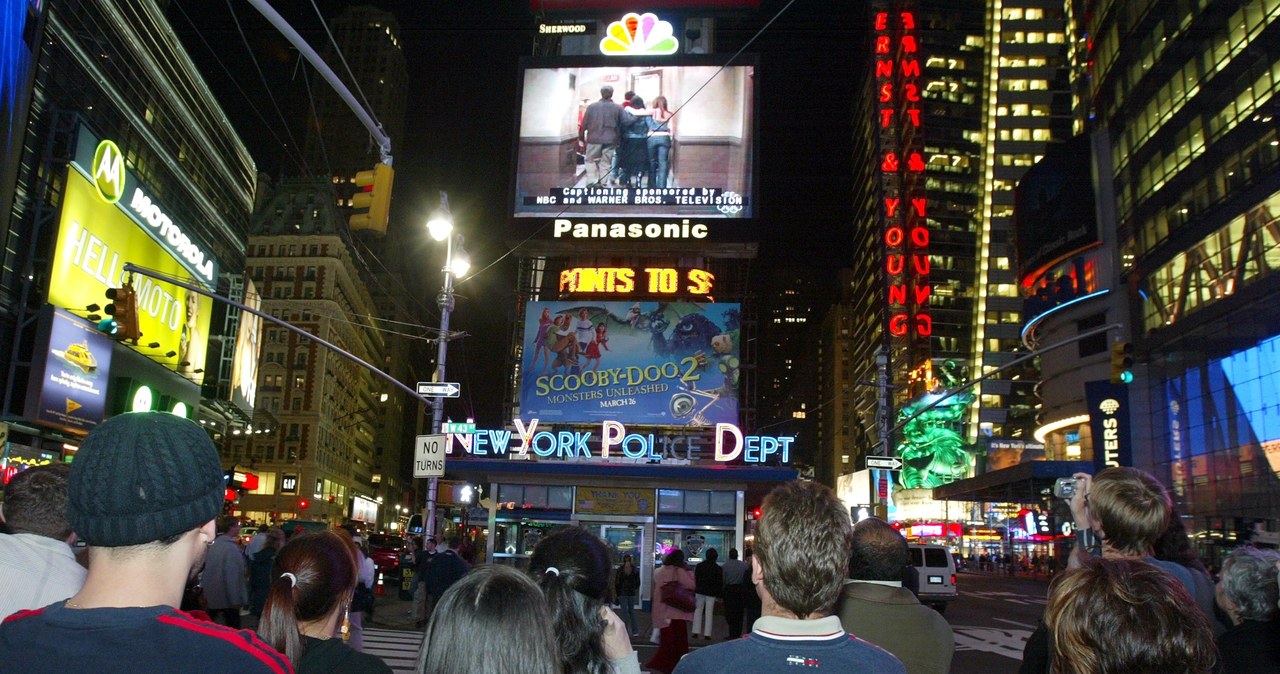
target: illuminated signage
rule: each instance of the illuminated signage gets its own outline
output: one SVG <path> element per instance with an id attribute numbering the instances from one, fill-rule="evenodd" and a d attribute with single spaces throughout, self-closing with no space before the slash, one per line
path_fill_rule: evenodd
<path id="1" fill-rule="evenodd" d="M 924 159 L 921 150 L 920 67 L 913 12 L 876 12 L 874 22 L 875 79 L 879 106 L 875 114 L 885 140 L 880 165 L 882 180 L 886 187 L 883 198 L 884 240 L 886 248 L 885 271 L 889 312 L 889 333 L 915 346 L 932 335 L 932 321 L 929 311 L 930 283 L 929 231 L 926 225 L 927 200 L 923 190 Z"/>
<path id="2" fill-rule="evenodd" d="M 559 292 L 588 293 L 626 294 L 637 292 L 654 295 L 669 294 L 684 294 L 706 296 L 712 291 L 715 276 L 707 271 L 699 269 L 682 269 L 659 267 L 632 268 L 628 267 L 579 267 L 563 270 L 560 275 Z"/>
<path id="3" fill-rule="evenodd" d="M 126 180 L 122 154 L 114 142 L 107 140 L 102 140 L 95 150 L 92 166 L 92 177 L 100 197 L 108 203 L 117 203 L 123 194 Z"/>
<path id="4" fill-rule="evenodd" d="M 555 219 L 556 237 L 614 239 L 707 238 L 707 227 L 702 222 L 754 218 L 757 80 L 755 63 L 714 64 L 708 56 L 686 55 L 668 58 L 547 57 L 523 60 L 514 180 L 510 196 L 513 217 Z M 622 104 L 623 93 L 635 89 L 628 108 L 622 121 L 626 131 L 644 132 L 652 143 L 625 143 L 617 149 L 617 166 L 595 156 L 576 164 L 571 157 L 583 155 L 594 125 L 606 91 L 613 107 Z"/>
<path id="5" fill-rule="evenodd" d="M 297 493 L 299 479 L 296 474 L 283 474 L 281 482 L 281 494 L 293 494 Z"/>
<path id="6" fill-rule="evenodd" d="M 540 23 L 538 27 L 538 33 L 546 35 L 570 35 L 595 33 L 596 29 L 595 22 L 574 22 L 576 23 L 553 24 Z"/>
<path id="7" fill-rule="evenodd" d="M 708 235 L 707 225 L 699 223 L 692 223 L 687 219 L 683 219 L 679 222 L 652 223 L 594 222 L 576 222 L 566 219 L 555 219 L 553 226 L 553 235 L 557 238 L 596 239 L 705 239 Z"/>
<path id="8" fill-rule="evenodd" d="M 1128 386 L 1112 384 L 1108 381 L 1091 381 L 1085 383 L 1086 400 L 1090 410 L 1087 418 L 1092 431 L 1094 462 L 1097 470 L 1113 467 L 1133 465 L 1130 426 Z"/>
<path id="9" fill-rule="evenodd" d="M 154 401 L 154 394 L 150 387 L 145 385 L 140 385 L 134 392 L 130 400 L 129 412 L 144 412 L 151 411 Z"/>
<path id="10" fill-rule="evenodd" d="M 106 301 L 105 290 L 122 285 L 126 261 L 176 277 L 187 277 L 186 267 L 117 207 L 103 202 L 92 183 L 76 170 L 68 170 L 57 242 L 50 266 L 49 302 L 55 306 L 79 309 Z M 207 348 L 212 302 L 211 298 L 145 277 L 134 277 L 138 301 L 138 320 L 144 343 L 156 342 L 160 344 L 149 357 L 175 370 L 181 369 L 195 383 L 201 383 Z"/>
<path id="11" fill-rule="evenodd" d="M 30 418 L 65 429 L 82 432 L 89 430 L 104 418 L 110 369 L 112 360 L 112 340 L 74 316 L 61 310 L 54 310 L 41 318 L 37 352 L 43 351 L 48 355 L 34 360 L 32 377 L 33 385 L 29 387 L 26 414 Z"/>
<path id="12" fill-rule="evenodd" d="M 606 30 L 606 37 L 600 41 L 600 53 L 610 56 L 663 55 L 675 54 L 678 50 L 680 42 L 675 38 L 672 25 L 651 13 L 637 14 L 633 12 L 625 14 L 622 19 L 611 23 Z"/>
<path id="13" fill-rule="evenodd" d="M 354 496 L 352 500 L 351 515 L 351 519 L 358 521 L 369 523 L 376 522 L 377 518 L 378 503 L 374 501 L 358 496 Z"/>
<path id="14" fill-rule="evenodd" d="M 163 210 L 124 163 L 123 154 L 118 146 L 110 140 L 99 140 L 83 125 L 79 131 L 74 164 L 92 181 L 99 201 L 116 206 L 139 226 L 148 231 L 153 239 L 181 261 L 185 269 L 208 287 L 216 286 L 217 272 L 215 260 L 176 223 Z M 132 193 L 127 203 L 123 200 L 131 185 Z"/>
<path id="15" fill-rule="evenodd" d="M 565 459 L 625 459 L 649 461 L 661 461 L 666 455 L 661 444 L 653 433 L 642 434 L 627 431 L 625 425 L 617 421 L 603 421 L 599 434 L 589 431 L 539 430 L 539 419 L 532 419 L 527 425 L 520 419 L 514 419 L 515 430 L 481 430 L 473 434 L 449 435 L 446 447 L 446 454 L 454 454 L 455 446 L 471 456 L 523 458 L 529 457 Z M 789 463 L 794 437 L 746 435 L 734 424 L 720 423 L 715 426 L 713 437 L 714 460 L 718 463 L 740 462 L 750 464 Z M 696 453 L 692 448 L 685 458 L 694 461 L 703 458 L 698 444 Z"/>
<path id="16" fill-rule="evenodd" d="M 526 308 L 519 397 L 521 414 L 557 423 L 591 423 L 615 419 L 630 424 L 704 426 L 738 421 L 738 389 L 741 365 L 741 307 L 735 303 L 660 301 L 589 301 L 530 302 Z"/>
<path id="17" fill-rule="evenodd" d="M 216 281 L 213 269 L 213 261 L 211 257 L 207 258 L 205 252 L 181 230 L 141 188 L 135 188 L 128 207 L 153 229 L 163 243 L 175 251 L 193 267 L 205 282 L 212 283 Z"/>

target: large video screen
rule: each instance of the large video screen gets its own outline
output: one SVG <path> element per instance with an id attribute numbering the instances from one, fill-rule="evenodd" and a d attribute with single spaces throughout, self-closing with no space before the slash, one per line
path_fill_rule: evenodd
<path id="1" fill-rule="evenodd" d="M 657 57 L 650 63 L 627 58 L 608 64 L 608 57 L 561 57 L 550 63 L 532 60 L 523 63 L 513 208 L 516 217 L 642 217 L 753 218 L 755 138 L 755 66 L 750 63 L 725 67 L 708 57 L 685 56 L 673 63 L 670 57 Z M 605 89 L 611 90 L 610 104 L 602 103 Z M 584 126 L 588 131 L 582 139 L 579 132 Z"/>
<path id="2" fill-rule="evenodd" d="M 711 426 L 717 423 L 738 424 L 738 390 L 740 359 L 740 306 L 733 303 L 642 302 L 530 302 L 525 323 L 519 415 L 525 420 L 537 419 L 545 423 L 592 423 L 612 420 L 627 424 L 650 425 Z"/>

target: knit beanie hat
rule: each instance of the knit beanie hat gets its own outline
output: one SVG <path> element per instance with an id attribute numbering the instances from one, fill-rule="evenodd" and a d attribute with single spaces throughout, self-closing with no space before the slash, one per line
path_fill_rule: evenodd
<path id="1" fill-rule="evenodd" d="M 157 541 L 196 528 L 215 518 L 222 511 L 225 483 L 217 450 L 204 430 L 189 419 L 162 412 L 118 414 L 95 427 L 86 437 L 73 462 L 69 479 L 67 517 L 73 530 L 90 545 L 105 547 L 131 546 Z"/>

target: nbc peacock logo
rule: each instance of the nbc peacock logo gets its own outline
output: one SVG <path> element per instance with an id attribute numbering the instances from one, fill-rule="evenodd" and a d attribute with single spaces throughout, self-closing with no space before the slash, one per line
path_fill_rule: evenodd
<path id="1" fill-rule="evenodd" d="M 671 24 L 650 13 L 641 14 L 627 13 L 621 20 L 611 23 L 606 30 L 606 37 L 600 42 L 600 52 L 606 55 L 667 55 L 676 53 L 679 46 Z"/>

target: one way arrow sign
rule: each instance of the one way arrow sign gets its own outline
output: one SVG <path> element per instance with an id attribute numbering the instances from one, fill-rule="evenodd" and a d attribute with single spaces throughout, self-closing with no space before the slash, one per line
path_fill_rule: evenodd
<path id="1" fill-rule="evenodd" d="M 874 456 L 865 456 L 865 467 L 868 469 L 879 469 L 898 470 L 902 468 L 903 462 L 898 457 Z"/>
<path id="2" fill-rule="evenodd" d="M 460 384 L 455 382 L 418 382 L 416 388 L 418 394 L 427 397 L 434 397 L 457 398 L 460 396 Z"/>

